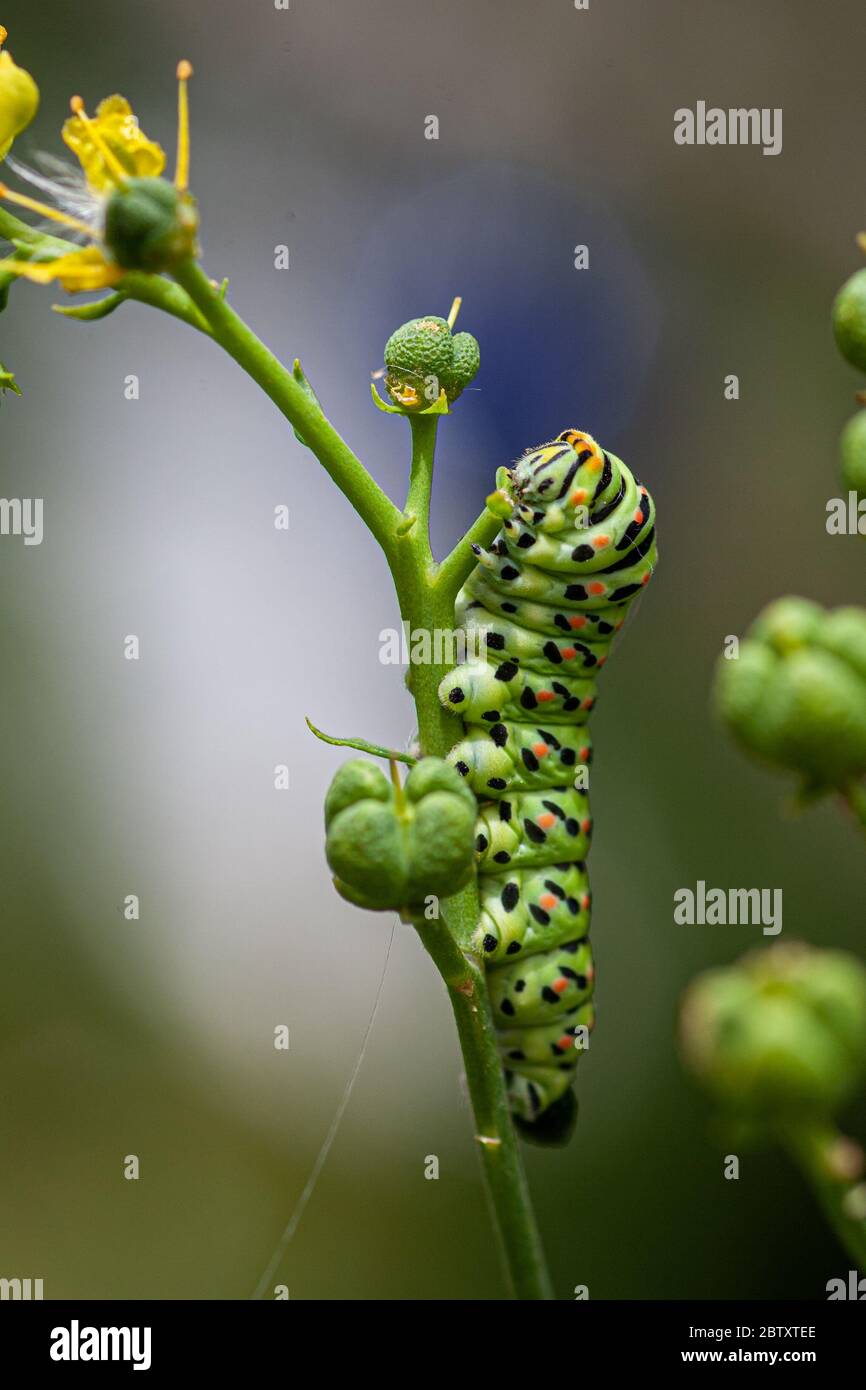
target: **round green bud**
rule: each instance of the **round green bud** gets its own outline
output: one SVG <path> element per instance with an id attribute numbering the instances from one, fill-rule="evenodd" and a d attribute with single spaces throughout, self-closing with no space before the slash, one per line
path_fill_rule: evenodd
<path id="1" fill-rule="evenodd" d="M 752 623 L 748 634 L 749 638 L 763 643 L 779 655 L 783 656 L 813 641 L 825 616 L 822 606 L 809 600 L 793 596 L 787 596 L 774 601 L 765 608 Z"/>
<path id="2" fill-rule="evenodd" d="M 402 825 L 394 810 L 393 789 L 380 768 L 357 758 L 344 765 L 337 773 L 326 798 L 326 857 L 335 877 L 336 890 L 357 904 L 376 910 L 402 905 L 407 899 L 407 857 Z"/>
<path id="3" fill-rule="evenodd" d="M 866 773 L 866 612 L 848 607 L 829 614 L 803 599 L 784 599 L 770 606 L 754 623 L 735 658 L 719 660 L 715 689 L 717 707 L 724 722 L 746 750 L 778 766 L 797 772 L 813 790 L 843 787 Z"/>
<path id="4" fill-rule="evenodd" d="M 833 304 L 832 317 L 834 336 L 839 350 L 848 362 L 866 373 L 866 268 L 855 273 L 840 289 Z"/>
<path id="5" fill-rule="evenodd" d="M 39 106 L 39 93 L 36 83 L 29 73 L 15 64 L 9 52 L 4 50 L 0 55 L 0 160 L 4 159 L 14 140 L 33 120 Z M 6 37 L 6 30 L 0 24 L 0 46 Z"/>
<path id="6" fill-rule="evenodd" d="M 477 341 L 470 333 L 462 332 L 453 337 L 453 367 L 451 379 L 451 390 L 446 385 L 449 401 L 456 400 L 477 374 L 480 364 L 480 349 Z"/>
<path id="7" fill-rule="evenodd" d="M 450 381 L 453 362 L 453 343 L 450 327 L 445 319 L 435 316 L 428 316 L 411 320 L 397 329 L 385 346 L 386 387 L 396 403 L 407 409 L 425 409 L 434 403 Z"/>
<path id="8" fill-rule="evenodd" d="M 474 871 L 474 844 L 477 809 L 475 799 L 455 769 L 440 759 L 424 758 L 411 769 L 404 785 L 397 789 L 374 764 L 356 758 L 339 769 L 326 798 L 326 853 L 340 895 L 371 910 L 410 910 L 422 907 L 427 896 L 448 897 L 467 884 Z"/>
<path id="9" fill-rule="evenodd" d="M 859 494 L 866 495 L 866 409 L 862 409 L 847 422 L 840 439 L 840 447 L 843 482 L 848 489 L 855 491 Z"/>
<path id="10" fill-rule="evenodd" d="M 842 952 L 817 950 L 796 942 L 750 953 L 730 967 L 704 973 L 689 987 L 682 1002 L 680 1029 L 683 1060 L 718 1103 L 745 1118 L 771 1123 L 797 1118 L 830 1114 L 850 1096 L 866 1074 L 866 970 L 856 958 Z"/>
<path id="11" fill-rule="evenodd" d="M 124 269 L 151 272 L 167 271 L 195 253 L 198 222 L 195 200 L 188 193 L 180 193 L 169 183 L 161 178 L 143 177 L 130 179 L 108 197 L 105 216 L 105 242 L 115 261 Z"/>

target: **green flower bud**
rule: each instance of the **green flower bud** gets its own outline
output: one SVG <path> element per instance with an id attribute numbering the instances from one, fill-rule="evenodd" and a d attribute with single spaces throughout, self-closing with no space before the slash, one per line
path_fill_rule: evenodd
<path id="1" fill-rule="evenodd" d="M 817 950 L 798 942 L 749 953 L 731 967 L 709 971 L 695 980 L 684 995 L 679 1033 L 684 1061 L 719 1104 L 746 1119 L 770 1123 L 830 1114 L 850 1096 L 866 1074 L 866 970 L 856 958 L 843 952 Z"/>
<path id="2" fill-rule="evenodd" d="M 470 333 L 462 332 L 453 337 L 453 365 L 451 389 L 448 393 L 450 401 L 456 400 L 465 388 L 473 380 L 479 369 L 480 363 L 480 349 L 477 341 Z"/>
<path id="3" fill-rule="evenodd" d="M 0 159 L 5 158 L 14 140 L 33 120 L 39 106 L 39 93 L 37 85 L 29 73 L 16 65 L 8 51 L 3 51 L 0 55 Z M 0 24 L 0 46 L 6 38 L 6 30 Z"/>
<path id="4" fill-rule="evenodd" d="M 862 495 L 866 495 L 866 410 L 861 410 L 850 419 L 843 430 L 840 440 L 840 446 L 843 482 L 848 489 L 853 490 Z"/>
<path id="5" fill-rule="evenodd" d="M 477 372 L 480 359 L 478 344 L 470 334 L 462 333 L 453 337 L 448 322 L 436 315 L 410 320 L 396 330 L 385 346 L 384 359 L 386 370 L 385 385 L 394 402 L 407 411 L 424 410 L 433 405 L 444 390 L 448 402 L 455 401 Z"/>
<path id="6" fill-rule="evenodd" d="M 105 223 L 105 241 L 115 261 L 124 269 L 151 272 L 166 271 L 195 254 L 198 219 L 195 201 L 188 193 L 180 193 L 168 181 L 153 177 L 130 178 L 110 195 L 106 208 Z"/>
<path id="7" fill-rule="evenodd" d="M 327 860 L 335 875 L 335 888 L 347 899 L 367 909 L 404 911 L 422 907 L 427 896 L 448 897 L 467 884 L 474 871 L 474 844 L 477 809 L 476 800 L 454 768 L 437 758 L 424 758 L 411 769 L 404 785 L 398 789 L 375 764 L 357 758 L 340 767 L 327 794 L 325 808 Z"/>
<path id="8" fill-rule="evenodd" d="M 795 771 L 816 791 L 844 787 L 866 773 L 866 612 L 851 607 L 828 613 L 803 599 L 785 598 L 769 606 L 753 624 L 735 659 L 722 658 L 718 665 L 715 690 L 718 711 L 744 749 L 773 764 Z"/>
<path id="9" fill-rule="evenodd" d="M 840 289 L 833 304 L 832 315 L 833 329 L 837 346 L 847 362 L 866 373 L 866 268 L 855 273 Z"/>

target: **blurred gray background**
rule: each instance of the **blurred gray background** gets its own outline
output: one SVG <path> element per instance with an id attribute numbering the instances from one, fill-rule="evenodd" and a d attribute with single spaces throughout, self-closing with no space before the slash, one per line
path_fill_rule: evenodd
<path id="1" fill-rule="evenodd" d="M 287 362 L 298 354 L 334 423 L 399 503 L 407 480 L 407 425 L 372 409 L 368 386 L 389 332 L 464 296 L 459 326 L 480 338 L 483 369 L 440 432 L 433 535 L 442 554 L 479 511 L 498 465 L 570 425 L 591 430 L 651 485 L 660 513 L 661 568 L 604 679 L 595 729 L 593 889 L 600 1022 L 579 1078 L 580 1125 L 568 1150 L 526 1156 L 559 1296 L 587 1283 L 592 1298 L 818 1297 L 848 1266 L 797 1178 L 774 1152 L 744 1156 L 739 1183 L 722 1180 L 724 1143 L 680 1072 L 673 1039 L 677 996 L 696 971 L 763 943 L 756 927 L 675 927 L 673 891 L 696 883 L 784 888 L 784 937 L 860 949 L 863 849 L 836 807 L 784 819 L 784 785 L 745 764 L 712 720 L 707 695 L 721 641 L 783 591 L 835 603 L 863 600 L 863 541 L 825 535 L 825 501 L 838 492 L 836 442 L 859 382 L 834 352 L 828 314 L 837 285 L 861 263 L 853 238 L 866 223 L 862 5 L 791 0 L 595 0 L 581 13 L 567 0 L 293 0 L 287 13 L 267 1 L 6 1 L 8 48 L 41 84 L 42 110 L 14 153 L 59 152 L 68 96 L 128 95 L 145 129 L 174 156 L 176 60 L 192 59 L 192 188 L 200 200 L 204 266 L 229 282 L 232 303 Z M 45 498 L 44 545 L 0 544 L 2 872 L 0 951 L 0 1275 L 44 1277 L 47 1297 L 248 1298 L 316 1155 L 358 1051 L 393 924 L 338 900 L 324 862 L 321 804 L 342 752 L 316 743 L 302 722 L 399 745 L 413 730 L 399 669 L 379 664 L 379 631 L 398 621 L 388 574 L 371 538 L 272 406 L 220 351 L 182 325 L 135 304 L 91 327 L 52 316 L 56 291 L 19 285 L 0 321 L 0 354 L 25 391 L 0 409 L 1 494 Z M 447 998 L 409 928 L 398 928 L 370 1051 L 333 1154 L 279 1276 L 295 1298 L 498 1298 L 504 1293 L 487 1219 Z M 784 108 L 784 152 L 674 145 L 673 112 L 696 103 Z M 125 894 L 141 895 L 141 921 L 123 919 Z M 125 634 L 140 636 L 141 661 L 123 660 Z M 123 1180 L 123 1156 L 140 1156 L 141 1180 Z M 276 763 L 289 765 L 291 790 L 273 791 Z M 290 506 L 289 534 L 272 528 L 277 504 Z M 273 1028 L 290 1027 L 290 1052 L 274 1051 Z M 275 245 L 290 246 L 291 270 L 274 270 Z M 440 1157 L 440 1181 L 424 1181 L 424 1156 Z M 738 373 L 741 400 L 724 400 L 723 379 Z M 574 245 L 589 245 L 590 269 L 573 269 Z M 426 115 L 439 116 L 440 140 L 424 140 Z M 124 377 L 135 373 L 141 399 L 124 400 Z"/>

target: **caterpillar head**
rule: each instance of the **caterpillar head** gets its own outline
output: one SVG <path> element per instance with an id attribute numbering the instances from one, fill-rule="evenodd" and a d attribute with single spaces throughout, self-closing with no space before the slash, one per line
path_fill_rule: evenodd
<path id="1" fill-rule="evenodd" d="M 511 468 L 509 476 L 519 515 L 529 524 L 540 521 L 539 508 L 546 514 L 554 508 L 562 511 L 564 520 L 578 508 L 587 508 L 591 503 L 603 475 L 606 461 L 604 452 L 592 437 L 582 431 L 566 430 L 555 440 L 530 450 Z"/>

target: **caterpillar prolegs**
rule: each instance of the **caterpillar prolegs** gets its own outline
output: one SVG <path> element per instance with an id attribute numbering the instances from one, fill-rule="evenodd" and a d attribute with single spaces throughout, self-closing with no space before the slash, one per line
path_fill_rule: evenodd
<path id="1" fill-rule="evenodd" d="M 581 431 L 567 430 L 552 442 L 528 451 L 513 467 L 496 473 L 504 527 L 487 552 L 475 547 L 479 562 L 458 597 L 456 619 L 487 657 L 456 668 L 440 687 L 441 700 L 463 717 L 467 734 L 448 756 L 480 800 L 476 845 L 481 909 L 474 945 L 484 957 L 512 1112 L 524 1127 L 553 1132 L 575 1110 L 571 1085 L 582 1042 L 594 1021 L 594 973 L 588 936 L 592 904 L 585 862 L 593 831 L 586 774 L 593 750 L 586 725 L 596 698 L 596 679 L 630 604 L 650 579 L 656 559 L 654 502 L 625 465 Z"/>

